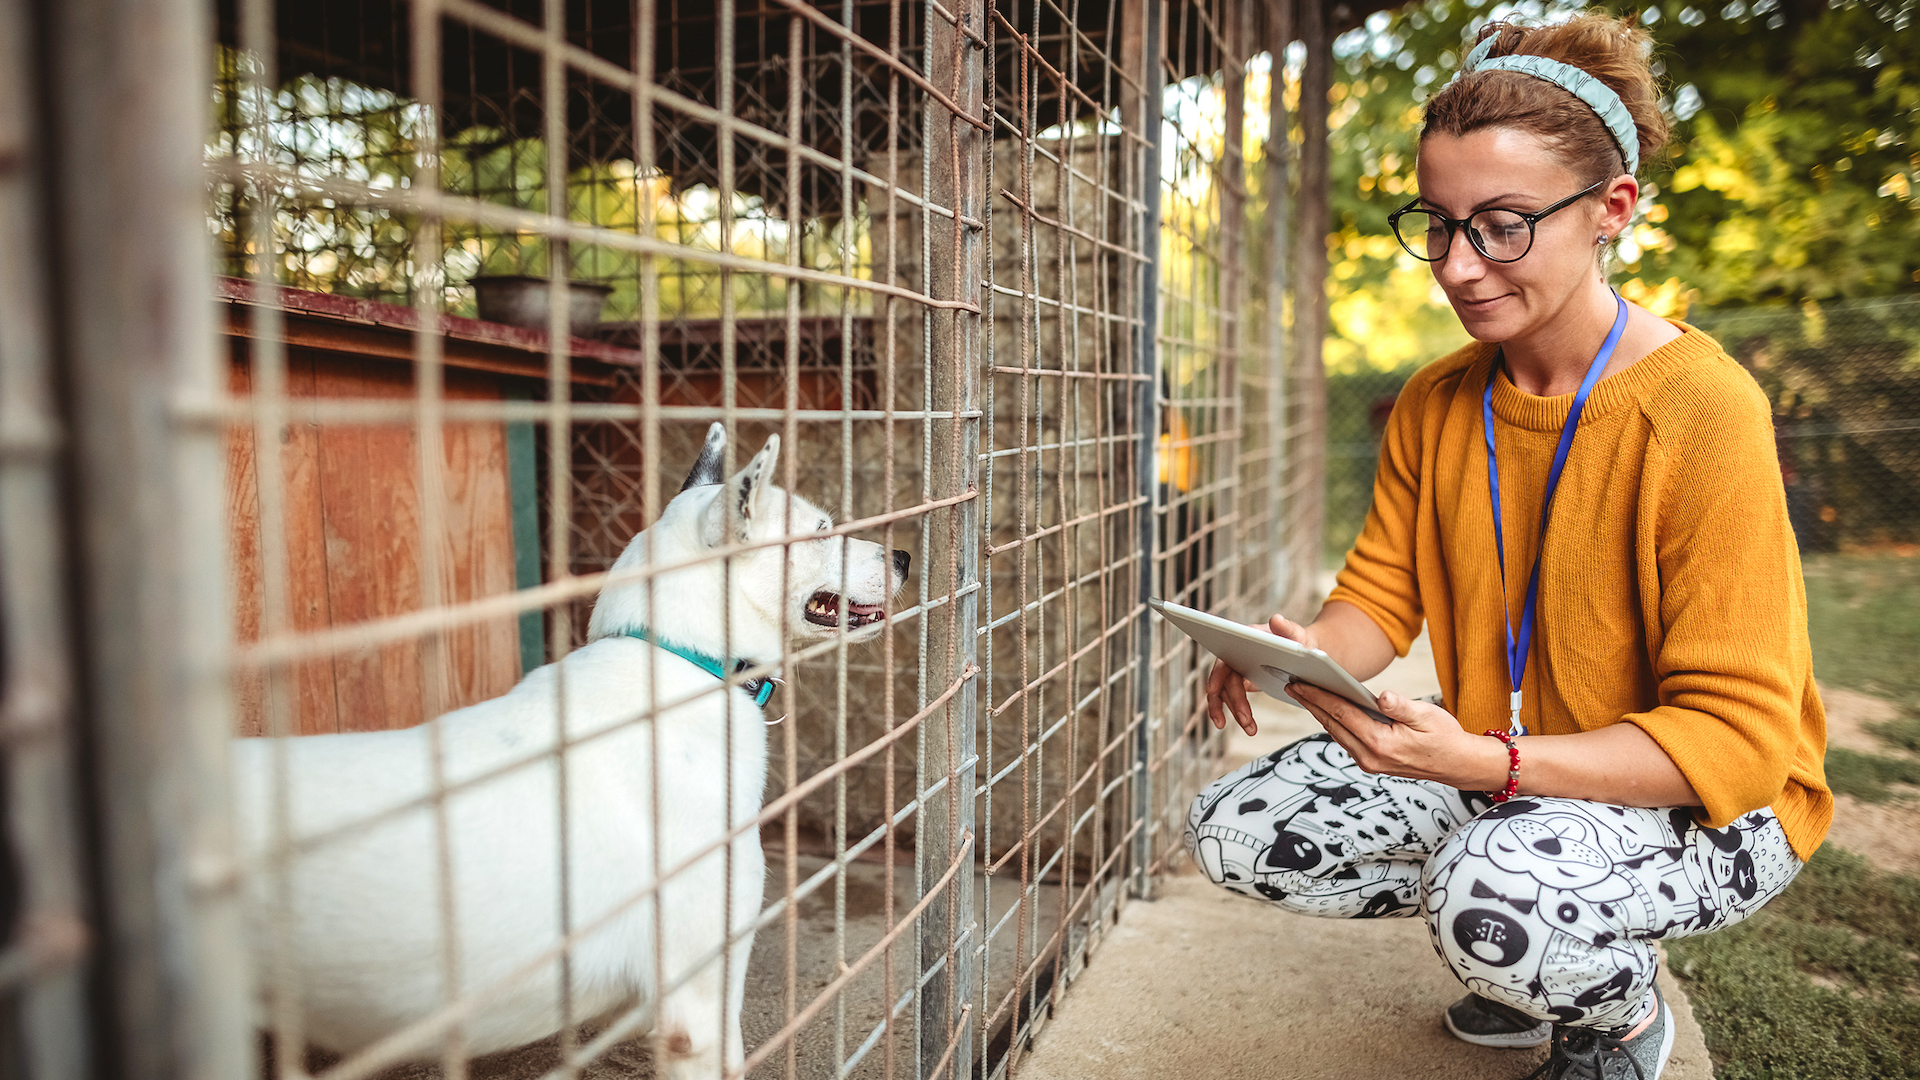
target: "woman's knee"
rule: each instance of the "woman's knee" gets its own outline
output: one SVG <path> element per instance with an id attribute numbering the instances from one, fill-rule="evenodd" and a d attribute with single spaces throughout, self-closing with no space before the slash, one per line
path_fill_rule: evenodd
<path id="1" fill-rule="evenodd" d="M 1191 803 L 1184 838 L 1189 851 L 1207 879 L 1233 892 L 1268 901 L 1301 913 L 1334 917 L 1408 916 L 1416 909 L 1419 875 L 1417 859 L 1396 858 L 1387 852 L 1406 839 L 1392 816 L 1394 802 L 1324 735 L 1306 739 L 1210 783 Z"/>
<path id="2" fill-rule="evenodd" d="M 1424 876 L 1422 909 L 1435 947 L 1454 975 L 1473 991 L 1539 1015 L 1570 1023 L 1629 1007 L 1643 995 L 1653 970 L 1651 945 L 1630 935 L 1651 916 L 1646 900 L 1598 842 L 1592 823 L 1568 800 L 1518 799 L 1489 810 L 1455 832 L 1429 860 Z"/>
<path id="3" fill-rule="evenodd" d="M 1209 881 L 1236 891 L 1249 892 L 1256 879 L 1256 867 L 1264 851 L 1260 819 L 1248 820 L 1262 808 L 1253 807 L 1247 791 L 1271 770 L 1271 763 L 1258 761 L 1214 781 L 1199 793 L 1190 805 L 1184 835 L 1185 847 Z"/>
<path id="4" fill-rule="evenodd" d="M 1513 968 L 1534 951 L 1540 937 L 1535 918 L 1539 903 L 1538 882 L 1515 878 L 1493 860 L 1487 842 L 1495 828 L 1476 818 L 1447 839 L 1428 861 L 1423 871 L 1421 911 L 1431 931 L 1436 950 L 1458 974 L 1464 970 Z"/>
<path id="5" fill-rule="evenodd" d="M 1287 821 L 1310 794 L 1295 773 L 1300 743 L 1249 763 L 1209 784 L 1191 802 L 1184 834 L 1186 847 L 1208 880 L 1234 891 L 1270 900 L 1280 900 L 1285 894 L 1270 881 L 1271 875 L 1308 869 L 1321 860 L 1317 846 L 1288 832 Z"/>

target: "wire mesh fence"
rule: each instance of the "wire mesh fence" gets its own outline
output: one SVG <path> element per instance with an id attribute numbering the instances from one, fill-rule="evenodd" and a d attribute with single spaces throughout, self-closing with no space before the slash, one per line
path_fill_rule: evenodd
<path id="1" fill-rule="evenodd" d="M 1783 307 L 1714 310 L 1694 312 L 1688 319 L 1712 335 L 1755 377 L 1773 405 L 1775 431 L 1790 518 L 1802 552 L 1821 552 L 1920 542 L 1920 297 L 1902 296 Z"/>
<path id="2" fill-rule="evenodd" d="M 1920 541 L 1920 298 L 1901 296 L 1787 306 L 1695 309 L 1686 320 L 1711 335 L 1754 377 L 1771 403 L 1783 484 L 1793 527 L 1802 553 L 1871 549 Z M 1327 375 L 1328 428 L 1327 537 L 1323 558 L 1333 565 L 1357 537 L 1371 499 L 1380 438 L 1395 397 L 1414 369 L 1359 369 Z"/>
<path id="3" fill-rule="evenodd" d="M 1289 435 L 1266 309 L 1252 304 L 1246 142 L 1248 62 L 1266 39 L 1266 6 L 1237 0 L 1136 4 L 619 0 L 222 0 L 201 13 L 212 109 L 201 149 L 214 350 L 186 354 L 161 427 L 222 468 L 181 472 L 201 543 L 183 588 L 216 599 L 225 623 L 182 662 L 206 693 L 195 745 L 221 747 L 238 810 L 210 798 L 192 904 L 236 903 L 253 965 L 250 1022 L 265 1034 L 263 1070 L 276 1076 L 1008 1076 L 1107 928 L 1177 855 L 1178 816 L 1217 748 L 1200 717 L 1203 654 L 1147 616 L 1149 594 L 1248 618 L 1278 604 Z M 59 574 L 16 553 L 59 550 L 52 536 L 7 541 L 10 775 L 41 777 L 22 734 L 58 694 L 19 679 L 33 635 L 58 620 L 16 574 Z M 58 473 L 18 448 L 53 413 L 17 340 L 6 346 L 9 527 L 58 515 L 13 510 Z M 0 957 L 0 989 L 78 961 L 57 919 Z M 43 911 L 75 910 L 55 864 L 33 865 Z M 0 303 L 34 307 L 10 278 Z"/>
<path id="4" fill-rule="evenodd" d="M 1359 534 L 1371 503 L 1381 439 L 1395 399 L 1415 367 L 1382 370 L 1365 368 L 1327 374 L 1326 511 L 1324 549 L 1318 553 L 1321 567 L 1336 567 Z"/>

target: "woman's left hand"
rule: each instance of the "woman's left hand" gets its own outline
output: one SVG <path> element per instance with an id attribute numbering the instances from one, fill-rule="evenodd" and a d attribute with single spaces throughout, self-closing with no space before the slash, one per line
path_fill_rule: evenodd
<path id="1" fill-rule="evenodd" d="M 1467 733 L 1453 715 L 1437 705 L 1412 701 L 1390 690 L 1378 695 L 1382 713 L 1396 722 L 1383 724 L 1342 697 L 1296 680 L 1286 689 L 1354 759 L 1366 772 L 1437 781 L 1462 789 L 1497 790 L 1505 784 L 1509 761 L 1503 743 Z"/>

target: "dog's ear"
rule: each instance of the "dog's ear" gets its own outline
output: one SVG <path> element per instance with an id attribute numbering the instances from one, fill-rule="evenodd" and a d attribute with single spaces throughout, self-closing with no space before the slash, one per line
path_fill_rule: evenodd
<path id="1" fill-rule="evenodd" d="M 769 436 L 765 445 L 744 468 L 728 481 L 724 490 L 706 509 L 703 519 L 703 536 L 708 546 L 716 546 L 722 541 L 726 518 L 730 514 L 734 523 L 735 539 L 745 539 L 750 524 L 762 515 L 767 502 L 765 493 L 772 486 L 780 445 L 778 434 Z"/>
<path id="2" fill-rule="evenodd" d="M 681 488 L 682 492 L 698 486 L 718 484 L 724 480 L 722 468 L 726 439 L 724 425 L 717 421 L 709 427 L 702 450 Z"/>

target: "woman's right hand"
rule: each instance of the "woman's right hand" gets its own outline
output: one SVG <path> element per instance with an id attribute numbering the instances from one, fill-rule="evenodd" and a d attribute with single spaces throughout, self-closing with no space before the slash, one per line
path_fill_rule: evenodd
<path id="1" fill-rule="evenodd" d="M 1257 726 L 1253 717 L 1248 694 L 1258 689 L 1256 685 L 1238 674 L 1221 661 L 1216 660 L 1207 680 L 1207 713 L 1216 729 L 1224 729 L 1227 712 L 1231 712 L 1238 726 L 1249 736 L 1256 734 Z M 1277 636 L 1284 637 L 1311 648 L 1320 648 L 1317 636 L 1312 629 L 1275 614 L 1270 617 L 1266 629 Z"/>

